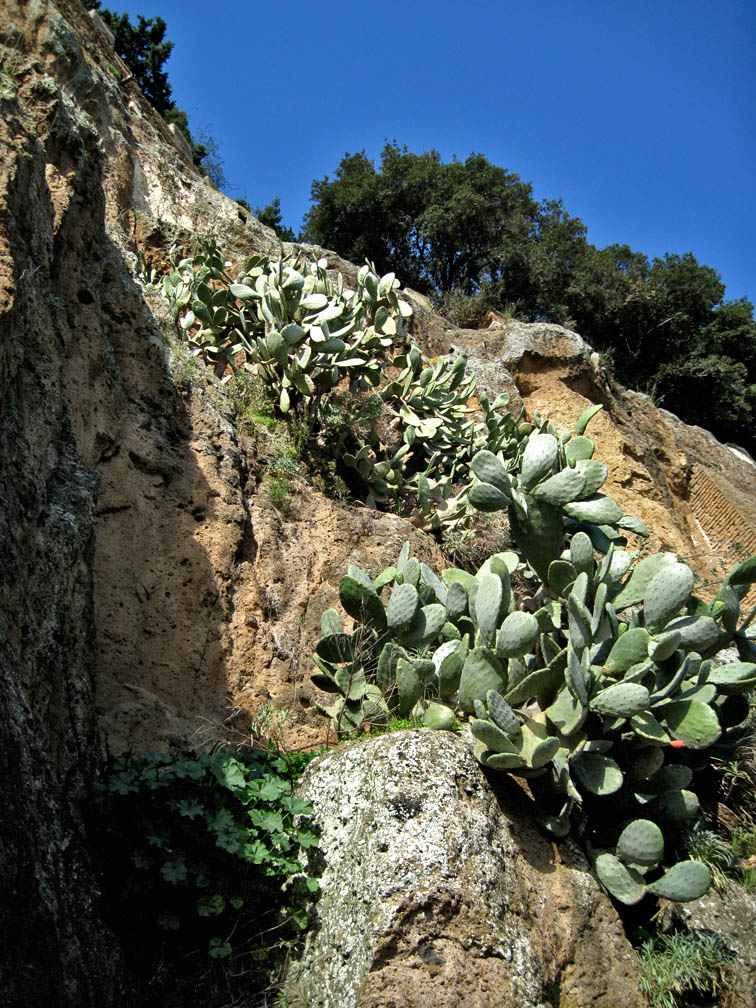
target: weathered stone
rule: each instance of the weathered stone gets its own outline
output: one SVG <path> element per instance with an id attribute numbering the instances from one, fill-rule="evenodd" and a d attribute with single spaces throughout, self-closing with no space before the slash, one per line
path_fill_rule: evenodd
<path id="1" fill-rule="evenodd" d="M 729 973 L 729 987 L 723 993 L 722 1002 L 730 1008 L 754 1008 L 756 1004 L 756 949 L 752 938 L 756 932 L 756 897 L 738 885 L 733 885 L 726 893 L 720 893 L 713 889 L 699 900 L 676 906 L 674 916 L 685 928 L 709 931 L 721 935 L 734 955 L 732 967 Z"/>
<path id="2" fill-rule="evenodd" d="M 13 73 L 0 96 L 0 550 L 0 773 L 4 814 L 0 828 L 0 991 L 9 1004 L 114 1005 L 127 998 L 117 949 L 103 921 L 80 808 L 105 750 L 183 749 L 249 737 L 250 718 L 265 700 L 293 711 L 285 739 L 292 747 L 320 741 L 329 729 L 313 705 L 322 698 L 310 683 L 310 658 L 322 609 L 338 603 L 338 580 L 352 561 L 374 574 L 393 561 L 404 538 L 436 570 L 442 563 L 436 544 L 399 518 L 327 500 L 295 476 L 289 511 L 274 508 L 265 489 L 263 435 L 239 433 L 227 391 L 179 350 L 165 304 L 134 281 L 138 252 L 160 273 L 172 241 L 188 251 L 197 236 L 214 235 L 231 259 L 279 251 L 278 238 L 238 204 L 206 184 L 130 75 L 113 76 L 117 58 L 78 0 L 0 0 L 0 56 Z M 527 998 L 577 1007 L 595 989 L 592 969 L 630 977 L 626 946 L 601 940 L 619 934 L 617 920 L 574 849 L 551 847 L 528 823 L 526 808 L 505 818 L 468 755 L 462 777 L 473 788 L 463 826 L 442 818 L 457 850 L 434 850 L 427 886 L 418 868 L 405 896 L 397 879 L 370 933 L 375 937 L 362 994 L 364 1004 L 407 1003 L 436 970 L 440 1005 L 466 990 L 472 1004 L 498 1004 L 499 983 L 517 984 Z M 433 353 L 466 352 L 491 398 L 516 381 L 529 414 L 538 408 L 568 426 L 591 401 L 608 407 L 593 423 L 601 456 L 614 466 L 609 492 L 655 529 L 654 547 L 721 554 L 731 537 L 752 546 L 755 468 L 749 459 L 653 407 L 646 397 L 616 389 L 580 338 L 556 327 L 507 323 L 483 333 L 454 330 L 418 295 L 412 334 Z M 429 794 L 447 796 L 456 785 L 440 771 L 463 757 L 418 750 L 405 760 Z M 464 890 L 452 879 L 482 861 L 489 834 L 507 858 Z M 356 267 L 321 249 L 308 248 L 309 257 L 322 256 L 354 282 Z M 406 824 L 405 840 L 419 816 L 430 832 L 430 811 L 445 812 L 432 797 Z M 457 745 L 450 736 L 438 736 L 441 748 Z"/>
<path id="3" fill-rule="evenodd" d="M 640 1005 L 635 958 L 614 910 L 573 842 L 555 846 L 534 827 L 521 791 L 509 782 L 498 800 L 464 741 L 450 733 L 425 730 L 392 734 L 342 747 L 310 765 L 299 792 L 313 802 L 325 865 L 316 922 L 297 961 L 291 964 L 286 984 L 288 1003 L 309 1008 L 400 1008 L 468 1005 L 472 1008 L 526 1008 Z"/>
<path id="4" fill-rule="evenodd" d="M 65 382 L 66 359 L 76 335 L 65 315 L 76 315 L 84 285 L 101 273 L 98 252 L 103 240 L 102 159 L 92 125 L 28 56 L 18 63 L 17 93 L 0 97 L 0 377 L 0 805 L 0 1001 L 4 1005 L 114 1006 L 128 1002 L 118 947 L 99 913 L 97 875 L 85 834 L 81 811 L 99 756 L 94 699 L 96 674 L 92 568 L 97 477 L 76 443 Z M 63 49 L 76 41 L 55 16 L 38 26 L 43 43 Z M 64 206 L 51 198 L 64 169 L 69 195 Z M 36 85 L 33 105 L 23 99 L 30 79 Z M 30 3 L 27 15 L 41 19 L 44 12 Z M 69 249 L 76 248 L 76 262 L 66 261 Z"/>

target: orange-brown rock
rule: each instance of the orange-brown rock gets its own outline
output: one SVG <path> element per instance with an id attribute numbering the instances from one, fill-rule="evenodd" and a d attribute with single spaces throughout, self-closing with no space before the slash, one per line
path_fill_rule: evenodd
<path id="1" fill-rule="evenodd" d="M 116 80 L 111 44 L 78 0 L 0 0 L 0 352 L 0 653 L 2 786 L 0 988 L 10 1004 L 113 1005 L 129 1002 L 118 951 L 100 913 L 96 876 L 80 810 L 104 752 L 181 749 L 249 738 L 254 715 L 266 701 L 292 712 L 284 741 L 302 747 L 324 738 L 328 724 L 315 712 L 309 661 L 321 611 L 337 601 L 338 580 L 350 561 L 376 575 L 409 536 L 415 553 L 437 567 L 441 561 L 436 543 L 402 519 L 330 500 L 293 474 L 286 507 L 275 507 L 266 489 L 265 466 L 281 447 L 263 430 L 241 433 L 230 393 L 183 352 L 162 299 L 145 296 L 138 265 L 164 270 L 174 242 L 187 250 L 197 236 L 215 236 L 232 259 L 280 248 L 272 232 L 198 176 L 184 149 L 127 75 Z M 603 402 L 606 410 L 593 422 L 601 456 L 614 467 L 610 493 L 653 528 L 652 548 L 672 548 L 705 575 L 714 556 L 721 561 L 734 542 L 754 545 L 754 465 L 748 458 L 613 385 L 580 338 L 556 327 L 509 324 L 482 332 L 454 330 L 417 297 L 414 332 L 432 354 L 464 349 L 480 372 L 481 387 L 510 390 L 513 400 L 570 425 L 588 402 Z M 580 927 L 594 919 L 618 937 L 618 923 L 604 902 L 600 917 L 562 914 L 557 955 L 563 1004 L 585 965 Z M 525 873 L 544 920 L 561 902 L 550 875 L 554 852 Z M 386 952 L 381 983 L 390 984 L 396 958 Z M 352 276 L 355 268 L 327 252 L 330 265 Z M 409 949 L 418 920 L 409 909 L 406 935 Z M 449 933 L 449 948 L 463 957 L 461 938 Z"/>

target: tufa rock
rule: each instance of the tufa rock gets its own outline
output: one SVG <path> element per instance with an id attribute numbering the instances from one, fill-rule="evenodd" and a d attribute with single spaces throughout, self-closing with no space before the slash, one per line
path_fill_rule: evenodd
<path id="1" fill-rule="evenodd" d="M 730 1008 L 754 1008 L 756 1004 L 756 951 L 753 940 L 754 924 L 756 917 L 756 896 L 739 885 L 732 885 L 724 894 L 712 889 L 702 898 L 687 904 L 673 906 L 673 919 L 687 929 L 713 932 L 721 936 L 734 955 L 732 966 L 728 973 L 728 985 L 721 1001 Z"/>
<path id="2" fill-rule="evenodd" d="M 534 827 L 521 792 L 512 783 L 499 801 L 464 741 L 450 732 L 403 731 L 341 747 L 310 765 L 298 792 L 313 803 L 324 864 L 315 922 L 297 959 L 291 963 L 285 986 L 288 1003 L 299 1008 L 408 1008 L 432 1005 L 444 1008 L 465 1004 L 471 1008 L 548 1008 L 604 1008 L 641 1006 L 635 957 L 615 912 L 574 842 L 555 846 Z"/>

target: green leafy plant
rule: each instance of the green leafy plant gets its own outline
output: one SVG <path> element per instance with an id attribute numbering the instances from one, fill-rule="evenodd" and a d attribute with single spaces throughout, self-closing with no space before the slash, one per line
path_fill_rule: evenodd
<path id="1" fill-rule="evenodd" d="M 431 296 L 456 325 L 480 325 L 483 306 L 504 313 L 514 302 L 519 319 L 573 326 L 595 350 L 611 354 L 618 381 L 630 389 L 656 388 L 655 397 L 682 419 L 713 431 L 721 442 L 735 441 L 754 453 L 756 419 L 756 323 L 749 300 L 725 301 L 725 288 L 717 271 L 698 262 L 691 253 L 650 257 L 619 243 L 600 249 L 587 241 L 585 225 L 557 199 L 535 200 L 531 187 L 515 174 L 491 163 L 480 153 L 444 164 L 437 151 L 411 152 L 395 143 L 385 145 L 378 162 L 362 152 L 347 154 L 328 176 L 312 181 L 312 205 L 304 220 L 304 238 L 357 263 L 367 258 L 380 270 L 395 269 L 413 289 Z M 464 295 L 474 295 L 467 306 Z"/>
<path id="2" fill-rule="evenodd" d="M 287 514 L 289 505 L 289 496 L 292 490 L 291 479 L 300 473 L 300 465 L 294 456 L 286 452 L 278 452 L 275 457 L 266 467 L 266 474 L 263 480 L 271 505 Z"/>
<path id="3" fill-rule="evenodd" d="M 624 514 L 613 499 L 599 492 L 608 475 L 607 465 L 593 458 L 596 444 L 584 434 L 590 420 L 601 409 L 601 405 L 588 408 L 577 421 L 574 433 L 567 431 L 558 432 L 554 425 L 536 415 L 536 427 L 509 439 L 506 452 L 479 451 L 472 460 L 472 469 L 476 478 L 469 490 L 469 502 L 478 510 L 488 513 L 507 509 L 513 538 L 536 574 L 558 594 L 565 584 L 574 582 L 579 572 L 571 558 L 561 558 L 567 534 L 583 531 L 590 541 L 586 548 L 596 549 L 605 554 L 613 540 L 626 544 L 622 534 L 626 530 L 645 537 L 649 533 L 640 520 Z"/>
<path id="4" fill-rule="evenodd" d="M 699 930 L 655 936 L 643 943 L 640 953 L 641 977 L 641 988 L 653 1008 L 686 1008 L 693 1004 L 714 1004 L 713 998 L 726 986 L 733 955 L 719 934 Z"/>
<path id="5" fill-rule="evenodd" d="M 233 383 L 229 386 L 233 403 L 240 419 L 252 426 L 274 427 L 276 423 L 273 404 L 263 385 L 255 376 L 245 374 L 240 372 L 236 375 Z"/>
<path id="6" fill-rule="evenodd" d="M 360 270 L 356 291 L 347 288 L 341 275 L 333 282 L 328 276 L 323 258 L 301 273 L 297 259 L 273 261 L 264 256 L 252 256 L 232 277 L 231 267 L 213 241 L 202 242 L 195 256 L 176 262 L 161 282 L 186 338 L 195 353 L 214 365 L 219 376 L 234 370 L 239 356 L 275 394 L 281 414 L 305 413 L 311 421 L 317 417 L 321 396 L 347 378 L 352 383 L 375 385 L 381 379 L 381 359 L 402 331 L 402 319 L 412 314 L 409 305 L 397 298 L 394 274 L 380 278 L 367 265 Z"/>
<path id="7" fill-rule="evenodd" d="M 475 391 L 475 379 L 466 375 L 466 357 L 426 362 L 417 346 L 391 357 L 391 353 L 406 342 L 405 324 L 413 310 L 399 295 L 399 283 L 392 272 L 380 278 L 368 263 L 359 270 L 355 291 L 346 287 L 343 277 L 330 278 L 324 258 L 306 267 L 298 260 L 253 256 L 235 273 L 213 241 L 201 242 L 195 255 L 177 261 L 174 254 L 170 272 L 162 278 L 161 288 L 170 303 L 181 334 L 192 353 L 214 367 L 217 376 L 243 385 L 250 371 L 297 435 L 301 456 L 309 445 L 352 470 L 369 506 L 380 506 L 408 514 L 431 529 L 449 522 L 468 525 L 473 513 L 460 490 L 466 481 L 471 460 L 480 449 L 516 454 L 520 436 L 518 421 L 507 413 L 508 395 L 500 395 L 491 405 L 484 394 L 478 396 L 483 419 L 474 419 L 469 402 Z M 351 398 L 350 422 L 344 423 L 343 410 Z"/>
<path id="8" fill-rule="evenodd" d="M 311 806 L 293 796 L 291 769 L 282 757 L 257 750 L 234 752 L 221 750 L 211 754 L 173 758 L 152 752 L 139 759 L 127 756 L 117 758 L 97 788 L 98 824 L 103 854 L 103 886 L 111 922 L 145 988 L 157 986 L 176 1003 L 184 1003 L 174 990 L 185 982 L 187 999 L 191 990 L 235 983 L 236 974 L 255 973 L 260 983 L 267 983 L 266 958 L 275 944 L 295 935 L 308 924 L 308 903 L 318 891 L 318 881 L 305 873 L 300 852 L 316 847 L 317 840 L 310 823 Z"/>
<path id="9" fill-rule="evenodd" d="M 9 99 L 14 97 L 16 88 L 15 81 L 15 61 L 6 57 L 0 57 L 0 98 L 5 98 Z"/>
<path id="10" fill-rule="evenodd" d="M 478 397 L 483 415 L 483 421 L 474 419 L 469 402 L 476 390 L 475 378 L 466 374 L 466 357 L 462 355 L 455 359 L 442 357 L 431 363 L 425 361 L 419 348 L 413 345 L 408 353 L 396 356 L 392 363 L 402 370 L 378 391 L 385 410 L 387 431 L 384 436 L 365 437 L 355 454 L 344 454 L 344 461 L 358 472 L 368 488 L 366 500 L 369 506 L 401 506 L 429 528 L 437 528 L 444 522 L 466 523 L 470 514 L 463 494 L 455 494 L 467 478 L 469 466 L 474 454 L 484 448 L 496 451 L 510 447 L 517 436 L 517 421 L 506 411 L 509 401 L 508 394 L 501 394 L 492 405 L 482 392 Z"/>
<path id="11" fill-rule="evenodd" d="M 470 501 L 492 511 L 508 507 L 514 541 L 533 573 L 531 596 L 523 596 L 513 589 L 512 574 L 523 567 L 518 552 L 492 554 L 474 574 L 450 567 L 439 576 L 411 556 L 407 542 L 395 563 L 374 579 L 353 565 L 340 583 L 340 601 L 355 628 L 349 631 L 335 609 L 323 614 L 312 682 L 334 699 L 322 707 L 337 733 L 353 733 L 396 716 L 421 716 L 426 727 L 453 728 L 459 716 L 468 720 L 476 756 L 486 767 L 525 776 L 535 799 L 535 816 L 557 837 L 576 829 L 604 886 L 621 902 L 632 904 L 649 894 L 679 901 L 695 899 L 708 889 L 712 875 L 702 860 L 691 858 L 668 866 L 671 843 L 697 815 L 699 801 L 689 785 L 710 759 L 730 750 L 747 734 L 748 695 L 756 686 L 756 647 L 749 633 L 756 610 L 744 616 L 739 605 L 756 579 L 756 556 L 736 565 L 709 605 L 693 595 L 694 572 L 670 553 L 647 556 L 634 565 L 623 531 L 647 534 L 643 525 L 597 491 L 606 479 L 607 467 L 593 459 L 594 444 L 583 435 L 593 409 L 579 419 L 575 433 L 558 434 L 546 425 L 518 432 L 497 455 L 487 450 L 474 456 Z M 719 662 L 717 653 L 734 644 L 741 660 Z M 612 816 L 601 809 L 608 797 Z"/>
<path id="12" fill-rule="evenodd" d="M 750 892 L 756 890 L 756 827 L 737 827 L 733 830 L 731 838 L 732 850 L 735 863 L 736 878 L 743 887 Z"/>

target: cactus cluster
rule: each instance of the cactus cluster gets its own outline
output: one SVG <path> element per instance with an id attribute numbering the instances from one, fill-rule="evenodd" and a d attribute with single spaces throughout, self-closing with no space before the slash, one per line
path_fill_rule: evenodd
<path id="1" fill-rule="evenodd" d="M 594 458 L 595 443 L 583 433 L 600 406 L 591 406 L 577 420 L 575 432 L 557 431 L 553 424 L 536 416 L 537 426 L 528 432 L 521 424 L 507 449 L 496 452 L 486 449 L 479 451 L 472 460 L 474 480 L 468 489 L 469 503 L 482 513 L 507 509 L 513 537 L 533 570 L 544 582 L 548 582 L 551 563 L 560 558 L 568 534 L 584 529 L 595 548 L 605 553 L 612 541 L 625 546 L 624 530 L 647 537 L 648 531 L 639 519 L 626 515 L 612 498 L 599 492 L 608 476 L 607 465 Z M 570 568 L 557 565 L 553 576 L 559 579 L 570 576 Z"/>
<path id="2" fill-rule="evenodd" d="M 468 403 L 475 391 L 475 378 L 466 375 L 466 357 L 442 358 L 428 364 L 416 345 L 406 350 L 406 323 L 413 313 L 409 303 L 399 297 L 399 282 L 392 273 L 380 278 L 369 263 L 359 269 L 356 290 L 347 289 L 342 275 L 330 279 L 325 258 L 304 267 L 296 260 L 251 256 L 233 276 L 230 265 L 213 241 L 205 241 L 194 256 L 175 261 L 160 286 L 171 305 L 181 333 L 194 354 L 211 364 L 219 377 L 228 378 L 240 365 L 259 374 L 281 414 L 304 413 L 310 428 L 316 428 L 322 399 L 345 381 L 352 387 L 377 389 L 391 436 L 383 440 L 376 430 L 354 432 L 356 443 L 337 459 L 360 476 L 368 506 L 399 507 L 428 527 L 438 527 L 441 521 L 460 520 L 472 513 L 461 490 L 474 454 L 485 448 L 510 458 L 516 452 L 518 424 L 506 411 L 508 395 L 500 395 L 492 405 L 484 395 L 479 396 L 482 419 L 475 418 Z"/>
<path id="3" fill-rule="evenodd" d="M 539 822 L 558 837 L 577 826 L 602 882 L 618 900 L 632 904 L 648 893 L 680 901 L 698 898 L 710 883 L 708 869 L 697 861 L 664 867 L 664 833 L 673 836 L 696 816 L 699 804 L 690 783 L 709 755 L 732 747 L 742 738 L 748 711 L 746 695 L 756 687 L 756 650 L 750 626 L 756 612 L 743 616 L 740 603 L 756 577 L 756 557 L 737 565 L 709 605 L 693 595 L 694 572 L 671 553 L 654 554 L 635 564 L 620 534 L 622 513 L 602 503 L 597 475 L 586 496 L 585 466 L 572 467 L 559 450 L 569 441 L 537 429 L 523 437 L 517 468 L 489 452 L 476 455 L 475 476 L 514 500 L 545 501 L 555 513 L 551 552 L 527 559 L 538 571 L 548 559 L 545 581 L 531 597 L 522 598 L 513 590 L 512 573 L 523 566 L 517 553 L 495 554 L 474 574 L 450 567 L 439 577 L 404 546 L 397 561 L 374 580 L 354 566 L 340 584 L 341 604 L 356 628 L 347 635 L 334 609 L 323 616 L 323 636 L 317 645 L 315 685 L 340 696 L 326 709 L 338 732 L 355 732 L 369 722 L 384 721 L 390 712 L 419 716 L 428 727 L 449 729 L 465 720 L 476 757 L 486 767 L 527 777 Z M 567 494 L 557 496 L 550 481 L 562 472 L 580 475 Z M 739 660 L 718 660 L 720 650 L 737 647 Z M 605 510 L 567 511 L 566 506 L 585 502 Z M 601 802 L 608 796 L 612 804 L 609 817 Z"/>
<path id="4" fill-rule="evenodd" d="M 178 261 L 162 280 L 162 291 L 173 305 L 180 328 L 195 353 L 214 365 L 219 374 L 234 368 L 240 354 L 248 367 L 257 373 L 273 393 L 282 414 L 300 409 L 314 417 L 321 397 L 345 379 L 357 384 L 377 386 L 382 379 L 385 357 L 396 341 L 404 341 L 403 322 L 412 315 L 410 305 L 397 296 L 398 282 L 392 273 L 380 278 L 368 264 L 358 272 L 356 291 L 348 289 L 341 274 L 333 281 L 327 274 L 327 261 L 323 258 L 305 268 L 295 259 L 272 260 L 259 254 L 249 258 L 232 278 L 228 264 L 213 241 L 205 242 L 195 256 Z"/>
<path id="5" fill-rule="evenodd" d="M 425 361 L 418 347 L 413 345 L 409 351 L 394 358 L 391 365 L 402 370 L 378 391 L 397 443 L 390 449 L 375 436 L 364 441 L 357 453 L 344 455 L 346 464 L 358 470 L 368 488 L 367 503 L 372 506 L 405 502 L 408 513 L 432 529 L 438 527 L 442 521 L 461 517 L 465 512 L 465 500 L 456 493 L 467 478 L 472 457 L 481 449 L 500 451 L 507 445 L 515 429 L 515 422 L 506 410 L 510 397 L 503 393 L 491 405 L 484 394 L 479 397 L 483 418 L 477 419 L 468 403 L 476 389 L 474 377 L 466 375 L 467 358 L 462 354 L 455 359 L 440 357 L 433 364 Z"/>

